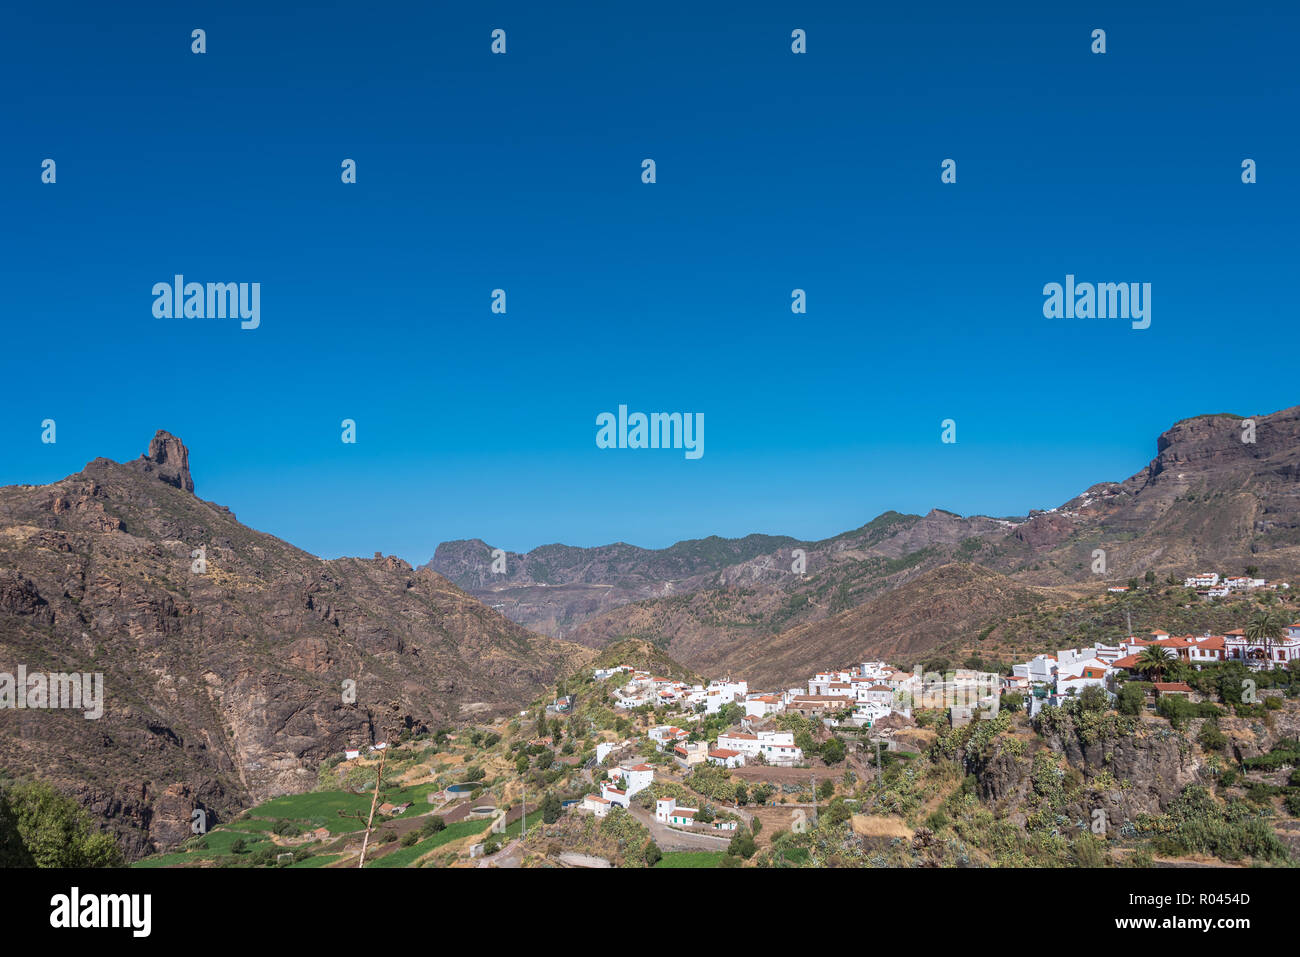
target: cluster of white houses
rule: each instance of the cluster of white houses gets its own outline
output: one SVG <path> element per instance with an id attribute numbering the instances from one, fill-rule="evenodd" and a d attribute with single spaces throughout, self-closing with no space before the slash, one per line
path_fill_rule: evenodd
<path id="1" fill-rule="evenodd" d="M 1194 589 L 1201 595 L 1211 598 L 1226 597 L 1233 593 L 1245 593 L 1263 589 L 1274 590 L 1289 590 L 1289 584 L 1285 582 L 1269 582 L 1265 579 L 1241 576 L 1220 577 L 1219 573 L 1201 573 L 1184 579 L 1184 587 Z"/>
<path id="2" fill-rule="evenodd" d="M 1117 675 L 1139 673 L 1139 657 L 1147 647 L 1159 647 L 1170 660 L 1179 660 L 1199 670 L 1207 664 L 1236 661 L 1256 670 L 1285 666 L 1300 659 L 1300 621 L 1285 628 L 1283 636 L 1269 641 L 1249 639 L 1242 628 L 1219 635 L 1210 634 L 1177 636 L 1158 630 L 1143 638 L 1131 636 L 1113 647 L 1099 643 L 1079 649 L 1063 649 L 1054 654 L 1041 654 L 1024 663 L 1015 665 L 1011 676 L 1003 680 L 1004 691 L 1035 692 L 1031 710 L 1080 692 L 1088 686 L 1097 686 L 1109 691 Z M 1184 683 L 1157 683 L 1157 692 L 1186 693 L 1192 691 Z"/>
<path id="3" fill-rule="evenodd" d="M 670 723 L 651 727 L 646 735 L 662 752 L 669 753 L 683 771 L 705 762 L 730 768 L 757 762 L 777 766 L 796 766 L 805 760 L 792 732 L 761 727 L 768 716 L 786 712 L 820 718 L 827 726 L 871 727 L 892 713 L 910 718 L 914 709 L 943 708 L 964 721 L 1012 690 L 1028 694 L 1031 713 L 1095 686 L 1113 694 L 1117 675 L 1139 673 L 1139 657 L 1147 647 L 1159 647 L 1170 660 L 1180 660 L 1198 669 L 1206 664 L 1235 661 L 1256 669 L 1284 666 L 1300 659 L 1300 624 L 1288 625 L 1281 637 L 1268 641 L 1249 639 L 1241 628 L 1222 634 L 1174 636 L 1160 630 L 1141 638 L 1132 636 L 1112 646 L 1101 643 L 1039 655 L 1013 667 L 1011 676 L 962 668 L 942 675 L 898 670 L 878 660 L 856 664 L 844 670 L 817 673 L 803 686 L 779 692 L 750 692 L 745 681 L 715 681 L 706 686 L 670 681 L 625 666 L 595 672 L 597 679 L 627 673 L 630 679 L 613 693 L 621 709 L 653 703 L 676 703 L 686 715 L 693 711 L 715 714 L 726 704 L 744 705 L 739 727 L 719 733 L 715 745 L 691 739 L 691 731 Z M 654 767 L 643 763 L 612 768 L 598 795 L 589 795 L 582 806 L 602 816 L 613 805 L 628 807 L 631 797 L 654 782 Z M 687 824 L 696 811 L 660 801 L 656 812 L 666 823 Z M 1193 689 L 1180 682 L 1157 682 L 1157 694 L 1189 694 Z M 598 761 L 630 742 L 598 745 Z"/>
<path id="4" fill-rule="evenodd" d="M 705 713 L 714 714 L 724 706 L 746 696 L 748 691 L 746 682 L 712 681 L 708 686 L 690 685 L 681 681 L 655 676 L 646 671 L 639 671 L 625 665 L 593 671 L 595 680 L 603 680 L 624 673 L 629 678 L 614 694 L 617 706 L 624 709 L 632 709 L 645 706 L 655 707 L 673 705 L 694 709 L 703 704 Z"/>

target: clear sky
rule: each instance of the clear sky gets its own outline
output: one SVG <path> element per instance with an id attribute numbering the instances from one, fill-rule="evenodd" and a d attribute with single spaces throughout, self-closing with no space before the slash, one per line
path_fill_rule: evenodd
<path id="1" fill-rule="evenodd" d="M 55 481 L 99 455 L 130 460 L 164 427 L 187 442 L 199 496 L 230 506 L 242 521 L 326 557 L 381 551 L 423 563 L 441 540 L 476 536 L 515 551 L 550 542 L 663 546 L 682 538 L 767 532 L 814 539 L 857 526 L 884 510 L 1008 514 L 1058 505 L 1095 481 L 1124 479 L 1154 457 L 1156 436 L 1178 419 L 1205 412 L 1265 413 L 1296 404 L 1297 114 L 1295 3 L 1014 3 L 1010 4 L 716 3 L 83 3 L 10 5 L 0 35 L 0 259 L 4 282 L 0 386 L 0 484 Z M 154 317 L 152 287 L 178 273 L 198 282 L 261 282 L 261 324 Z M 618 408 L 704 413 L 705 452 L 597 449 L 595 417 Z M 1152 283 L 1150 329 L 1119 320 L 1043 318 L 1044 283 L 1078 281 Z M 507 54 L 490 53 L 492 29 L 506 29 Z M 492 289 L 507 290 L 507 314 L 490 312 Z M 808 313 L 791 313 L 792 289 L 807 290 Z M 1092 29 L 1106 29 L 1107 53 L 1090 53 Z M 1258 162 L 1258 183 L 1241 183 L 1242 159 Z M 957 160 L 957 183 L 940 183 L 943 159 Z M 807 54 L 791 53 L 793 29 L 807 30 Z M 192 29 L 206 29 L 207 53 L 191 53 Z M 357 160 L 357 183 L 340 182 L 343 159 Z M 940 443 L 943 419 L 957 421 L 957 443 Z M 657 183 L 641 183 L 642 159 L 657 161 Z M 342 419 L 357 421 L 357 443 L 340 441 Z M 57 444 L 40 443 L 45 418 L 57 421 Z M 56 160 L 56 183 L 41 183 L 43 159 Z"/>

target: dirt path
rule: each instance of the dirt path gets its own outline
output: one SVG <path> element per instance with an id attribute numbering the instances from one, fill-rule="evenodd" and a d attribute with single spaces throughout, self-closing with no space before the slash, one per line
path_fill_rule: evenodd
<path id="1" fill-rule="evenodd" d="M 655 820 L 652 813 L 644 809 L 633 806 L 630 812 L 638 821 L 647 827 L 656 843 L 662 851 L 726 850 L 730 843 L 731 835 L 724 837 L 701 833 L 690 833 L 670 827 Z"/>
<path id="2" fill-rule="evenodd" d="M 571 852 L 564 852 L 559 857 L 560 861 L 568 866 L 587 868 L 611 868 L 610 862 L 603 858 Z"/>

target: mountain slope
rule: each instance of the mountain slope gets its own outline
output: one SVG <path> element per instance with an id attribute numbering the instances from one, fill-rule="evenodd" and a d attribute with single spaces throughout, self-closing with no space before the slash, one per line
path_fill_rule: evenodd
<path id="1" fill-rule="evenodd" d="M 801 624 L 773 636 L 737 636 L 728 641 L 699 646 L 680 640 L 668 644 L 669 653 L 708 674 L 728 674 L 749 680 L 751 687 L 772 690 L 804 683 L 811 672 L 879 658 L 894 662 L 917 662 L 935 647 L 1055 599 L 1049 591 L 1022 586 L 1008 578 L 975 565 L 953 563 L 933 569 L 858 606 L 841 611 L 822 620 Z"/>
<path id="2" fill-rule="evenodd" d="M 177 438 L 159 431 L 147 455 L 127 465 L 97 458 L 81 472 L 47 486 L 0 488 L 0 671 L 103 673 L 105 714 L 95 721 L 68 710 L 0 710 L 0 767 L 11 773 L 39 773 L 112 823 L 131 856 L 188 837 L 192 809 L 205 808 L 211 821 L 223 819 L 244 805 L 313 785 L 317 762 L 345 748 L 381 740 L 386 726 L 426 727 L 472 714 L 508 712 L 593 653 L 578 646 L 531 634 L 475 600 L 430 570 L 416 571 L 396 558 L 322 560 L 239 523 L 229 509 L 195 498 L 186 447 Z M 194 573 L 192 551 L 206 549 L 206 570 Z M 344 681 L 355 681 L 355 701 L 345 700 Z"/>
<path id="3" fill-rule="evenodd" d="M 1157 455 L 1145 468 L 1121 483 L 1099 483 L 1052 512 L 1032 515 L 1011 537 L 1028 551 L 1019 556 L 1028 576 L 1037 581 L 1083 580 L 1090 576 L 1093 549 L 1104 548 L 1113 577 L 1139 576 L 1147 570 L 1185 572 L 1207 567 L 1239 570 L 1246 564 L 1256 564 L 1267 577 L 1278 577 L 1300 566 L 1300 406 L 1254 418 L 1254 442 L 1242 442 L 1246 420 L 1237 415 L 1204 415 L 1180 421 L 1158 438 Z"/>

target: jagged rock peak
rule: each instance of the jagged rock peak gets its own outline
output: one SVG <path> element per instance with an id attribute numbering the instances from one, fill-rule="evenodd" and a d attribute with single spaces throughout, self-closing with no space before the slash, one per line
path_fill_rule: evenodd
<path id="1" fill-rule="evenodd" d="M 158 430 L 150 443 L 148 453 L 136 462 L 145 472 L 152 473 L 168 484 L 192 493 L 194 489 L 194 483 L 189 469 L 188 458 L 188 450 L 181 439 L 164 430 Z"/>

